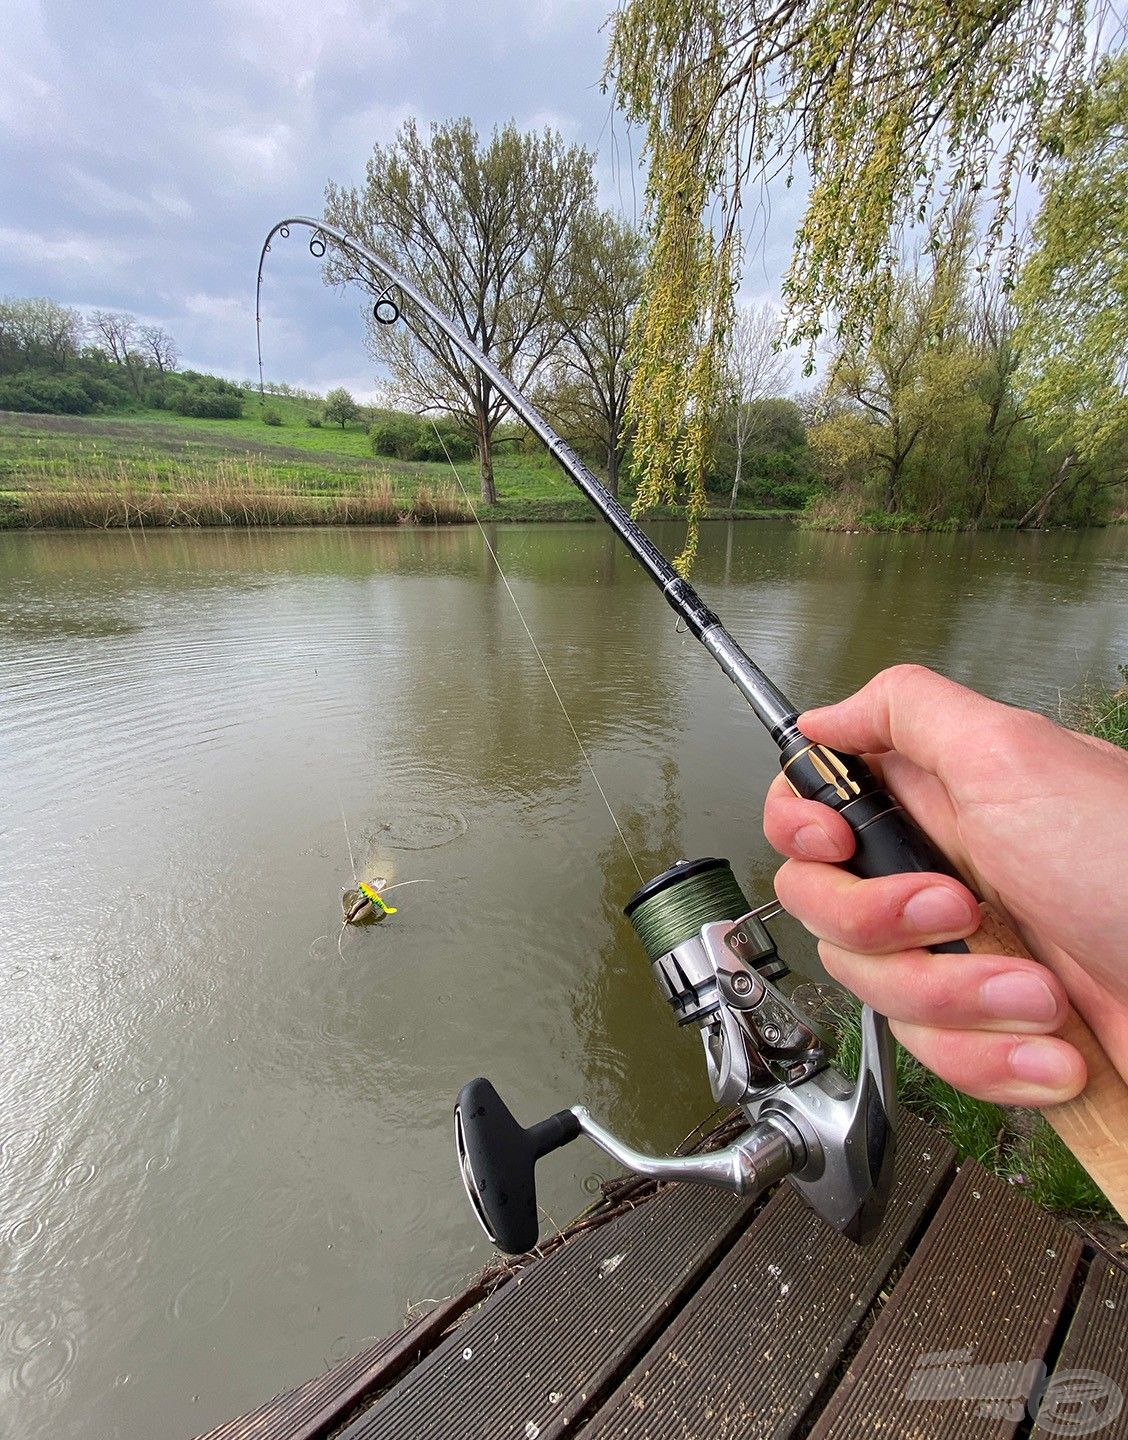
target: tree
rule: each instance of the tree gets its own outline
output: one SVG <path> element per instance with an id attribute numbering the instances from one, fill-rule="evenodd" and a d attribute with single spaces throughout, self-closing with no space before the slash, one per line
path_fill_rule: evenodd
<path id="1" fill-rule="evenodd" d="M 47 369 L 60 370 L 77 357 L 83 332 L 83 322 L 78 312 L 46 298 L 0 297 L 0 375 L 28 369 Z"/>
<path id="2" fill-rule="evenodd" d="M 549 365 L 545 405 L 567 434 L 583 436 L 599 447 L 605 458 L 608 491 L 618 496 L 620 470 L 627 440 L 624 418 L 630 375 L 627 354 L 630 320 L 641 291 L 644 247 L 642 234 L 610 212 L 592 212 L 577 219 L 564 260 L 556 273 L 551 296 L 551 314 L 560 331 L 561 342 Z"/>
<path id="3" fill-rule="evenodd" d="M 326 191 L 326 218 L 355 236 L 400 271 L 461 325 L 479 348 L 523 389 L 560 339 L 549 313 L 548 296 L 575 222 L 594 195 L 590 154 L 548 129 L 538 135 L 522 133 L 511 123 L 496 130 L 484 144 L 467 118 L 432 125 L 426 139 L 409 120 L 390 145 L 374 147 L 363 189 L 344 189 L 330 182 Z M 482 502 L 496 504 L 491 438 L 507 407 L 489 380 L 459 354 L 441 332 L 407 306 L 401 326 L 369 325 L 372 353 L 389 367 L 400 402 L 412 410 L 439 410 L 456 417 L 477 441 Z M 385 289 L 384 282 L 351 256 L 332 251 L 326 274 L 331 283 L 356 280 L 378 297 Z"/>
<path id="4" fill-rule="evenodd" d="M 881 509 L 890 516 L 909 508 L 905 491 L 910 462 L 918 446 L 929 440 L 947 452 L 944 467 L 932 464 L 930 494 L 917 493 L 916 503 L 939 515 L 947 503 L 946 490 L 957 437 L 971 421 L 968 412 L 977 406 L 973 388 L 981 366 L 969 341 L 971 255 L 974 238 L 975 198 L 965 195 L 950 214 L 948 231 L 923 255 L 919 250 L 911 265 L 901 266 L 863 336 L 845 335 L 832 367 L 827 395 L 845 399 L 875 427 L 872 437 L 874 469 L 881 482 Z"/>
<path id="5" fill-rule="evenodd" d="M 738 312 L 728 339 L 725 371 L 728 403 L 726 410 L 726 427 L 735 449 L 735 470 L 729 508 L 735 508 L 742 476 L 742 467 L 745 450 L 765 417 L 765 412 L 758 402 L 778 394 L 784 387 L 787 376 L 787 360 L 776 348 L 779 326 L 778 314 L 766 302 L 758 307 Z"/>
<path id="6" fill-rule="evenodd" d="M 1086 483 L 1101 488 L 1123 484 L 1128 473 L 1128 55 L 1104 63 L 1091 85 L 1075 94 L 1053 117 L 1046 129 L 1051 158 L 1043 175 L 1043 202 L 1033 228 L 1033 249 L 1021 273 L 1014 297 L 1019 314 L 1017 340 L 1023 350 L 1020 378 L 1028 404 L 1045 439 L 1058 453 L 1059 461 L 1046 489 L 1022 518 L 1022 523 L 1044 523 L 1051 502 L 1062 492 Z"/>
<path id="7" fill-rule="evenodd" d="M 175 370 L 179 362 L 179 352 L 175 341 L 169 333 L 157 326 L 142 326 L 138 333 L 138 348 L 145 357 L 146 361 L 152 365 L 162 374 Z"/>
<path id="8" fill-rule="evenodd" d="M 971 320 L 969 342 L 978 366 L 973 388 L 981 408 L 980 422 L 971 438 L 966 462 L 973 517 L 977 522 L 991 513 L 1003 513 L 1011 498 L 1006 492 L 1014 487 L 1015 453 L 1019 429 L 1030 419 L 1020 402 L 1015 383 L 1020 354 L 1016 340 L 1017 315 L 1001 276 L 994 275 L 981 284 L 976 295 Z"/>
<path id="9" fill-rule="evenodd" d="M 360 409 L 348 390 L 342 386 L 329 391 L 326 395 L 323 410 L 323 419 L 333 422 L 339 422 L 342 430 L 348 422 L 359 419 Z"/>
<path id="10" fill-rule="evenodd" d="M 111 361 L 125 369 L 135 396 L 140 397 L 140 384 L 143 361 L 140 348 L 142 343 L 140 328 L 135 317 L 127 313 L 100 311 L 93 311 L 90 317 L 90 329 L 96 344 Z"/>
<path id="11" fill-rule="evenodd" d="M 708 425 L 723 377 L 720 364 L 741 257 L 740 210 L 749 186 L 805 168 L 812 182 L 785 286 L 788 338 L 811 347 L 833 311 L 840 335 L 861 341 L 875 305 L 890 301 L 901 226 L 928 218 L 935 199 L 990 185 L 998 198 L 991 231 L 1001 236 L 1010 213 L 1017 176 L 1043 152 L 1042 121 L 1083 77 L 1087 55 L 1085 0 L 989 0 L 978 6 L 926 0 L 914 5 L 887 5 L 877 0 L 797 0 L 762 6 L 750 0 L 625 0 L 613 21 L 607 72 L 629 117 L 644 128 L 653 237 L 638 330 L 636 380 L 627 409 L 636 427 L 634 453 L 643 470 L 640 502 L 674 499 L 687 476 L 691 519 L 702 507 Z"/>

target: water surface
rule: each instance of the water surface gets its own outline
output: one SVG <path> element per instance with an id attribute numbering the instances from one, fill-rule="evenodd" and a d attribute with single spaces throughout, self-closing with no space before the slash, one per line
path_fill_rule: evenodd
<path id="1" fill-rule="evenodd" d="M 486 1072 L 527 1122 L 580 1098 L 636 1145 L 671 1146 L 710 1108 L 696 1043 L 668 1020 L 618 909 L 639 882 L 477 532 L 403 530 L 0 535 L 0 1197 L 0 1434 L 27 1437 L 191 1435 L 307 1376 L 400 1323 L 407 1306 L 446 1295 L 489 1256 L 457 1183 L 449 1134 L 452 1098 L 466 1078 Z M 1056 713 L 1060 698 L 1128 659 L 1128 533 L 877 537 L 804 534 L 774 523 L 705 527 L 697 579 L 707 599 L 776 682 L 802 704 L 836 698 L 894 660 L 920 660 L 1004 699 Z M 773 859 L 758 829 L 763 792 L 777 767 L 773 748 L 736 695 L 606 529 L 596 526 L 499 528 L 498 553 L 645 877 L 683 855 L 727 854 L 756 899 L 769 893 Z M 399 913 L 379 928 L 339 936 L 341 890 L 352 883 L 349 843 L 360 865 L 392 863 L 402 881 Z M 543 1203 L 562 1222 L 583 1206 L 602 1166 L 597 1152 L 572 1147 L 544 1167 Z M 678 530 L 656 526 L 655 539 L 672 553 Z"/>

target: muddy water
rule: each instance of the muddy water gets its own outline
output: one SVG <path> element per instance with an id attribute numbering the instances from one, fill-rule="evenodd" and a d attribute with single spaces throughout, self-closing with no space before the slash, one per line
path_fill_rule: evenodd
<path id="1" fill-rule="evenodd" d="M 28 1437 L 193 1435 L 397 1326 L 407 1305 L 445 1295 L 488 1256 L 458 1187 L 449 1136 L 451 1099 L 465 1079 L 484 1071 L 528 1120 L 580 1098 L 637 1145 L 672 1145 L 709 1107 L 695 1042 L 667 1020 L 618 911 L 639 878 L 612 826 L 479 536 L 466 530 L 0 536 L 0 1435 Z M 1055 712 L 1060 693 L 1111 675 L 1128 654 L 1128 531 L 1022 536 L 885 538 L 805 535 L 775 524 L 706 528 L 698 577 L 707 598 L 779 684 L 802 703 L 833 698 L 895 659 L 920 659 L 1001 697 Z M 684 854 L 728 854 L 753 893 L 766 893 L 773 864 L 757 823 L 775 754 L 737 698 L 607 532 L 596 526 L 501 529 L 499 553 L 645 876 Z M 393 868 L 400 912 L 369 931 L 340 933 L 341 892 L 353 884 L 350 844 L 358 870 Z M 545 1167 L 543 1202 L 561 1222 L 582 1207 L 601 1169 L 596 1152 L 572 1147 Z"/>

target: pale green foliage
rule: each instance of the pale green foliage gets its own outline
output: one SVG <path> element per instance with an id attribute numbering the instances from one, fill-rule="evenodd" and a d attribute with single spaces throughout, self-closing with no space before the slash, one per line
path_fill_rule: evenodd
<path id="1" fill-rule="evenodd" d="M 617 495 L 619 471 L 626 440 L 624 415 L 630 378 L 627 349 L 630 320 L 641 294 L 644 242 L 641 233 L 609 212 L 589 211 L 576 220 L 562 264 L 555 270 L 549 303 L 551 316 L 560 333 L 560 343 L 544 368 L 540 395 L 552 419 L 569 435 L 597 446 L 606 465 L 608 489 Z"/>
<path id="2" fill-rule="evenodd" d="M 702 507 L 703 429 L 715 408 L 739 254 L 739 217 L 746 187 L 804 163 L 812 185 L 785 285 L 789 339 L 810 347 L 833 312 L 841 335 L 859 342 L 890 295 L 901 226 L 944 210 L 944 197 L 987 185 L 995 162 L 993 234 L 1001 235 L 1010 211 L 1015 179 L 1023 162 L 1038 154 L 1042 121 L 1079 83 L 1086 55 L 1084 0 L 905 0 L 788 0 L 776 6 L 741 0 L 626 0 L 614 20 L 607 70 L 623 107 L 645 130 L 653 240 L 637 339 L 636 383 L 630 403 L 643 502 L 671 499 L 687 479 L 690 515 Z"/>
<path id="3" fill-rule="evenodd" d="M 1027 400 L 1047 436 L 1084 461 L 1118 462 L 1122 476 L 1128 442 L 1128 55 L 1103 65 L 1092 86 L 1072 98 L 1046 128 L 1052 156 L 1041 177 L 1045 196 L 1034 227 L 1034 247 L 1014 291 L 1021 318 L 1017 339 L 1023 352 L 1021 375 Z"/>
<path id="4" fill-rule="evenodd" d="M 847 336 L 835 358 L 827 397 L 851 403 L 869 427 L 870 469 L 881 477 L 883 511 L 892 516 L 903 508 L 906 470 L 916 448 L 927 443 L 944 446 L 977 409 L 973 387 L 980 364 L 967 339 L 969 312 L 968 277 L 974 208 L 966 200 L 956 207 L 940 248 L 894 274 L 887 296 L 862 337 Z M 820 436 L 820 449 L 826 449 L 826 439 Z"/>
<path id="5" fill-rule="evenodd" d="M 77 356 L 84 332 L 84 322 L 77 311 L 46 298 L 0 297 L 0 372 L 46 367 L 61 370 Z"/>
<path id="6" fill-rule="evenodd" d="M 360 415 L 360 409 L 348 390 L 342 386 L 331 390 L 326 394 L 323 409 L 323 419 L 340 425 L 342 429 L 349 422 L 358 419 Z"/>
<path id="7" fill-rule="evenodd" d="M 819 420 L 809 429 L 809 443 L 816 463 L 821 473 L 834 489 L 861 500 L 864 486 L 875 469 L 879 430 L 864 414 L 851 410 L 840 410 Z"/>
<path id="8" fill-rule="evenodd" d="M 1026 523 L 1044 524 L 1052 511 L 1058 520 L 1084 521 L 1102 514 L 1101 490 L 1107 481 L 1107 467 L 1063 465 L 1033 428 L 1016 392 L 1016 313 L 998 277 L 979 275 L 972 263 L 972 211 L 962 204 L 954 210 L 952 232 L 945 244 L 897 270 L 883 315 L 863 341 L 844 340 L 834 361 L 823 410 L 811 432 L 811 450 L 830 490 L 811 517 L 817 523 L 848 527 L 883 516 L 908 524 L 977 523 L 1007 517 Z"/>

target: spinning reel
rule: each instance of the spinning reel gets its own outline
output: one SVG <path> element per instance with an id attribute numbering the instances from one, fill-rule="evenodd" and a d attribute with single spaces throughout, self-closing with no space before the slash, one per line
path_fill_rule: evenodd
<path id="1" fill-rule="evenodd" d="M 752 1197 L 784 1177 L 833 1228 L 864 1244 L 881 1223 L 893 1174 L 895 1110 L 893 1048 L 886 1020 L 864 1007 L 858 1077 L 851 1083 L 831 1064 L 825 1040 L 784 987 L 789 973 L 765 924 L 777 905 L 750 908 L 726 860 L 709 858 L 675 864 L 637 891 L 624 908 L 650 960 L 652 975 L 680 1024 L 699 1027 L 712 1094 L 718 1103 L 742 1108 L 750 1127 L 725 1149 L 700 1155 L 659 1157 L 636 1152 L 598 1124 L 583 1106 L 576 1105 L 526 1129 L 521 1126 L 487 1079 L 477 1078 L 462 1088 L 455 1107 L 455 1138 L 461 1175 L 474 1210 L 489 1239 L 507 1253 L 523 1253 L 535 1247 L 539 1230 L 535 1185 L 535 1162 L 583 1133 L 625 1168 L 643 1177 L 698 1182 Z"/>

